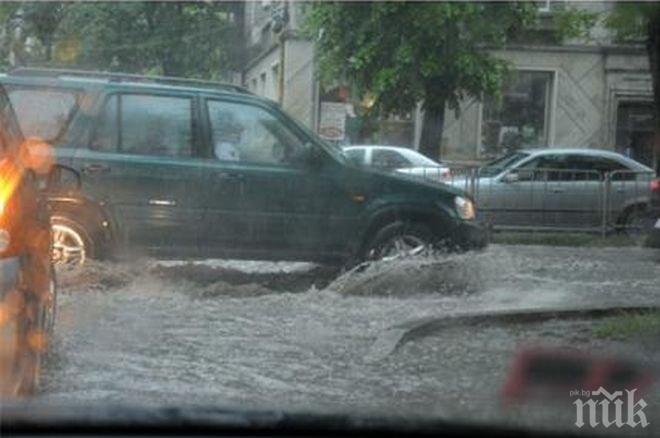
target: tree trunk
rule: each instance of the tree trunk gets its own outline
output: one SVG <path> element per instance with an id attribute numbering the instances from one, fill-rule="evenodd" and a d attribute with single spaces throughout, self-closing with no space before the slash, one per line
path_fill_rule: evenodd
<path id="1" fill-rule="evenodd" d="M 432 108 L 425 108 L 422 127 L 419 147 L 419 151 L 423 154 L 434 160 L 438 160 L 442 158 L 441 143 L 443 130 L 445 107 L 442 105 Z"/>
<path id="2" fill-rule="evenodd" d="M 52 38 L 51 36 L 48 36 L 44 37 L 43 42 L 45 49 L 45 60 L 47 64 L 50 64 L 52 60 L 52 51 L 53 47 Z"/>
<path id="3" fill-rule="evenodd" d="M 649 18 L 648 31 L 647 49 L 649 60 L 650 71 L 652 78 L 655 114 L 654 154 L 654 168 L 656 174 L 660 174 L 660 9 L 655 8 L 657 12 Z"/>

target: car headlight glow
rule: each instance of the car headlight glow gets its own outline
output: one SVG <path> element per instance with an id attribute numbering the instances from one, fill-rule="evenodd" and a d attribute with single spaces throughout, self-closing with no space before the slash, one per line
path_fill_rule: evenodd
<path id="1" fill-rule="evenodd" d="M 473 202 L 470 200 L 460 196 L 456 196 L 455 199 L 455 204 L 456 210 L 460 218 L 464 220 L 471 220 L 475 219 L 475 210 Z"/>

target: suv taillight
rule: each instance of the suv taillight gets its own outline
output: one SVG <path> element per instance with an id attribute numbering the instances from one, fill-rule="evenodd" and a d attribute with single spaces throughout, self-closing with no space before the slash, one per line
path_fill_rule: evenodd
<path id="1" fill-rule="evenodd" d="M 650 188 L 652 192 L 660 192 L 660 178 L 658 178 L 653 180 L 652 180 L 650 184 Z"/>

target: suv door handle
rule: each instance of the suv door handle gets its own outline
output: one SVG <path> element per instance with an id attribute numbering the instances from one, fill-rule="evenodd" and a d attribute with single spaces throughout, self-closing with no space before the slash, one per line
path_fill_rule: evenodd
<path id="1" fill-rule="evenodd" d="M 240 173 L 232 172 L 220 172 L 215 174 L 216 178 L 220 180 L 233 181 L 239 182 L 244 180 L 244 175 Z"/>
<path id="2" fill-rule="evenodd" d="M 551 192 L 554 193 L 561 193 L 565 192 L 565 189 L 563 188 L 557 187 L 553 187 L 555 188 L 551 188 Z"/>
<path id="3" fill-rule="evenodd" d="M 110 172 L 110 167 L 106 165 L 100 164 L 91 164 L 84 166 L 82 169 L 82 173 L 88 174 L 97 173 L 106 173 Z"/>

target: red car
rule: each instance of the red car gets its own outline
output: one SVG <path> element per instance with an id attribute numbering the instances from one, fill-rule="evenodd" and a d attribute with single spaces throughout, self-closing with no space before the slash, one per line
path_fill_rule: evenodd
<path id="1" fill-rule="evenodd" d="M 652 224 L 651 225 L 652 227 L 649 233 L 649 236 L 647 240 L 647 246 L 658 248 L 660 248 L 660 178 L 656 178 L 651 183 L 651 200 L 649 206 L 650 215 Z"/>
<path id="2" fill-rule="evenodd" d="M 17 125 L 12 108 L 4 91 L 0 86 L 0 398 L 12 397 L 33 392 L 37 384 L 41 359 L 53 324 L 56 292 L 50 252 L 50 219 L 41 187 L 41 183 L 52 168 L 48 166 L 33 167 L 36 162 L 44 165 L 43 154 L 35 152 L 48 145 L 38 141 L 25 141 Z M 52 184 L 43 183 L 48 188 L 53 188 Z"/>

